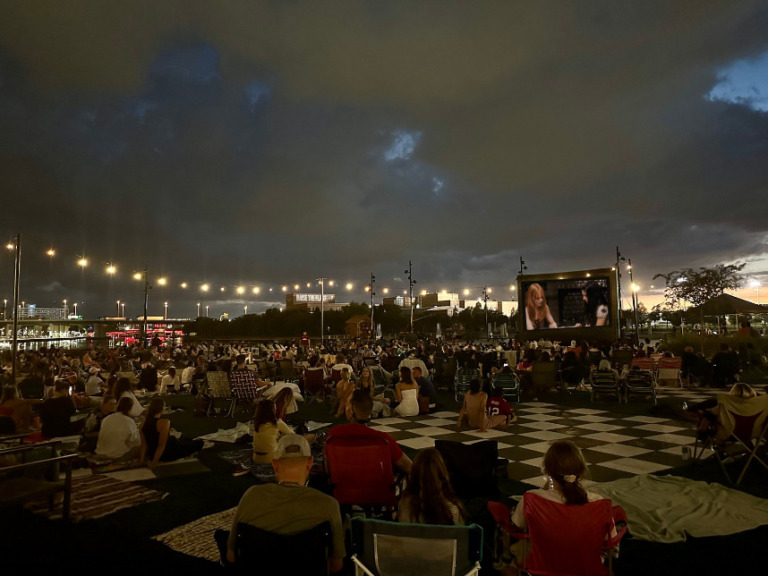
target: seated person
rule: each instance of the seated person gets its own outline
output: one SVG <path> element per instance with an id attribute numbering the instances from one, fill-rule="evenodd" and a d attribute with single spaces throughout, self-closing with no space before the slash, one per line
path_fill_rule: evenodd
<path id="1" fill-rule="evenodd" d="M 720 388 L 733 384 L 739 371 L 739 360 L 736 352 L 730 349 L 727 343 L 721 343 L 719 351 L 713 356 L 711 361 L 713 372 L 714 386 Z"/>
<path id="2" fill-rule="evenodd" d="M 329 439 L 335 435 L 363 435 L 384 437 L 388 442 L 393 468 L 397 468 L 406 474 L 410 472 L 412 464 L 411 460 L 402 450 L 394 439 L 387 433 L 368 427 L 373 407 L 373 401 L 369 394 L 361 390 L 355 390 L 351 396 L 352 418 L 351 423 L 332 427 L 328 432 Z"/>
<path id="3" fill-rule="evenodd" d="M 44 438 L 50 438 L 62 436 L 68 436 L 77 433 L 76 427 L 72 425 L 71 418 L 77 412 L 73 398 L 69 395 L 70 386 L 69 381 L 60 379 L 55 382 L 53 395 L 44 401 L 40 406 L 40 416 L 42 424 L 41 432 Z"/>
<path id="4" fill-rule="evenodd" d="M 715 410 L 718 404 L 717 396 L 713 396 L 695 404 L 685 407 L 686 412 L 695 413 L 698 417 L 697 432 L 697 437 L 701 440 L 715 435 L 717 431 L 718 416 Z M 730 396 L 747 399 L 756 397 L 758 394 L 752 387 L 745 383 L 740 382 L 733 385 L 729 391 Z"/>
<path id="5" fill-rule="evenodd" d="M 258 402 L 254 418 L 253 451 L 252 459 L 255 464 L 268 464 L 272 462 L 274 449 L 280 436 L 294 432 L 282 419 L 278 419 L 276 414 L 275 403 L 270 399 L 262 399 Z"/>
<path id="6" fill-rule="evenodd" d="M 28 431 L 32 425 L 33 415 L 32 408 L 33 404 L 40 404 L 41 400 L 27 400 L 19 398 L 17 387 L 11 386 L 4 386 L 2 392 L 2 397 L 0 397 L 0 415 L 10 418 L 13 422 L 13 428 L 15 433 L 22 433 Z"/>
<path id="7" fill-rule="evenodd" d="M 339 418 L 344 414 L 347 403 L 354 389 L 354 383 L 350 380 L 351 372 L 348 368 L 344 367 L 341 370 L 341 380 L 337 383 L 336 388 L 335 412 L 334 417 Z"/>
<path id="8" fill-rule="evenodd" d="M 90 397 L 97 397 L 102 396 L 106 388 L 106 385 L 104 381 L 99 375 L 99 368 L 93 367 L 89 369 L 88 377 L 85 382 L 84 387 L 85 394 Z"/>
<path id="9" fill-rule="evenodd" d="M 114 396 L 108 394 L 102 397 L 101 405 L 86 418 L 78 447 L 78 452 L 95 452 L 100 429 L 104 419 L 115 412 L 117 407 L 117 402 Z"/>
<path id="10" fill-rule="evenodd" d="M 471 428 L 479 428 L 479 432 L 486 432 L 489 423 L 486 414 L 487 394 L 481 390 L 481 384 L 479 379 L 473 379 L 470 384 L 470 390 L 464 397 L 464 401 L 460 411 L 456 427 L 458 431 L 466 417 Z"/>
<path id="11" fill-rule="evenodd" d="M 409 478 L 398 505 L 398 522 L 404 522 L 449 525 L 463 525 L 466 514 L 462 504 L 454 492 L 446 466 L 440 452 L 434 448 L 425 448 L 419 452 L 414 460 Z"/>
<path id="12" fill-rule="evenodd" d="M 408 417 L 419 415 L 418 394 L 418 386 L 413 379 L 412 373 L 410 368 L 404 366 L 399 369 L 400 375 L 400 381 L 396 384 L 394 392 L 395 401 L 398 403 L 395 408 L 395 412 L 400 416 Z"/>
<path id="13" fill-rule="evenodd" d="M 503 397 L 504 390 L 500 387 L 495 387 L 492 395 L 487 401 L 486 406 L 487 424 L 489 428 L 503 428 L 517 421 L 517 416 L 507 400 Z"/>
<path id="14" fill-rule="evenodd" d="M 142 442 L 140 456 L 141 462 L 146 461 L 149 468 L 154 469 L 160 461 L 167 462 L 187 457 L 200 450 L 205 443 L 201 440 L 178 438 L 170 434 L 171 427 L 169 418 L 161 418 L 166 405 L 161 398 L 153 398 L 147 407 L 145 417 L 140 429 Z"/>
<path id="15" fill-rule="evenodd" d="M 430 407 L 434 407 L 436 403 L 436 390 L 434 384 L 429 379 L 424 376 L 421 368 L 417 366 L 412 369 L 412 375 L 414 380 L 419 387 L 419 394 L 429 398 L 429 403 Z"/>
<path id="16" fill-rule="evenodd" d="M 141 440 L 135 420 L 129 416 L 133 401 L 127 397 L 123 397 L 117 404 L 115 412 L 103 419 L 98 437 L 95 453 L 98 457 L 113 460 L 130 460 L 136 458 L 140 452 Z"/>
<path id="17" fill-rule="evenodd" d="M 175 367 L 171 366 L 161 380 L 159 394 L 165 394 L 178 392 L 181 388 L 180 376 L 178 375 Z"/>
<path id="18" fill-rule="evenodd" d="M 293 534 L 307 530 L 325 521 L 330 522 L 332 542 L 329 554 L 329 570 L 336 573 L 342 569 L 345 554 L 344 533 L 338 502 L 330 496 L 306 486 L 309 473 L 313 463 L 310 446 L 304 437 L 291 433 L 281 437 L 275 445 L 272 463 L 278 483 L 257 485 L 248 489 L 239 502 L 227 540 L 227 560 L 231 563 L 237 562 L 235 556 L 237 527 L 238 523 L 246 523 L 267 531 L 283 534 Z"/>
<path id="19" fill-rule="evenodd" d="M 129 397 L 133 402 L 131 411 L 129 415 L 134 418 L 141 416 L 144 412 L 144 407 L 139 402 L 134 393 L 133 385 L 127 377 L 121 377 L 117 379 L 114 387 L 113 394 L 118 402 L 123 397 Z"/>
<path id="20" fill-rule="evenodd" d="M 594 493 L 588 492 L 582 487 L 581 482 L 587 472 L 587 465 L 579 448 L 569 440 L 559 440 L 552 443 L 544 456 L 542 469 L 547 479 L 545 485 L 540 489 L 530 490 L 524 494 L 511 515 L 511 521 L 518 532 L 527 532 L 527 524 L 523 513 L 525 496 L 529 494 L 535 494 L 548 500 L 569 505 L 580 505 L 599 500 L 603 497 Z M 516 543 L 512 547 L 512 551 L 517 557 L 521 552 L 521 548 Z M 612 534 L 615 535 L 615 527 Z"/>

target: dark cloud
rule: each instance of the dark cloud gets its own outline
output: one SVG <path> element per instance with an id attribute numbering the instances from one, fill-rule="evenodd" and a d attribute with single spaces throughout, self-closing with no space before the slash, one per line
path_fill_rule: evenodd
<path id="1" fill-rule="evenodd" d="M 768 135 L 766 99 L 768 7 L 761 1 L 672 2 L 515 3 L 363 2 L 96 2 L 7 2 L 0 24 L 0 176 L 7 211 L 6 235 L 23 234 L 25 294 L 43 303 L 65 297 L 90 302 L 103 314 L 119 298 L 138 306 L 140 292 L 127 273 L 145 267 L 172 280 L 152 293 L 153 302 L 169 299 L 192 314 L 203 282 L 228 289 L 205 297 L 215 307 L 237 313 L 244 299 L 231 295 L 234 285 L 262 286 L 248 310 L 283 300 L 279 286 L 326 276 L 357 283 L 351 299 L 368 300 L 361 290 L 372 271 L 394 291 L 410 258 L 420 288 L 457 290 L 486 284 L 509 287 L 523 254 L 532 273 L 610 266 L 617 245 L 634 260 L 637 280 L 648 285 L 653 274 L 681 267 L 747 260 L 758 274 L 765 256 Z M 102 272 L 108 262 L 119 266 L 114 279 Z M 90 259 L 85 271 L 73 264 L 82 255 Z M 53 260 L 42 254 L 52 244 L 58 249 Z"/>

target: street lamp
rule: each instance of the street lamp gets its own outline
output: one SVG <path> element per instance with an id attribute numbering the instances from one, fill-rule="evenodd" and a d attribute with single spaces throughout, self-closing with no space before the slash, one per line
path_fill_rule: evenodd
<path id="1" fill-rule="evenodd" d="M 76 301 L 73 305 L 74 309 L 74 316 L 77 317 L 77 308 L 78 304 Z"/>
<path id="2" fill-rule="evenodd" d="M 125 308 L 126 304 L 123 302 L 120 304 L 121 308 L 121 315 L 124 319 L 125 317 Z"/>
<path id="3" fill-rule="evenodd" d="M 316 280 L 320 282 L 321 290 L 321 303 L 320 307 L 321 313 L 321 327 L 320 342 L 321 348 L 323 344 L 324 332 L 324 284 L 327 278 L 321 277 Z"/>
<path id="4" fill-rule="evenodd" d="M 148 291 L 153 287 L 149 285 L 147 265 L 142 272 L 137 272 L 133 275 L 135 279 L 144 281 L 143 293 L 144 299 L 142 327 L 141 336 L 142 348 L 146 343 L 146 331 L 148 307 Z"/>
<path id="5" fill-rule="evenodd" d="M 409 296 L 410 300 L 409 304 L 410 310 L 410 330 L 411 336 L 413 335 L 414 313 L 413 290 L 413 285 L 417 283 L 413 278 L 412 273 L 412 263 L 409 259 L 409 268 L 403 272 L 408 274 L 409 286 Z"/>
<path id="6" fill-rule="evenodd" d="M 20 234 L 16 234 L 15 243 L 9 243 L 7 247 L 15 250 L 14 269 L 14 283 L 13 306 L 13 325 L 12 348 L 12 362 L 11 381 L 15 386 L 16 378 L 17 354 L 18 346 L 17 338 L 18 332 L 18 315 L 19 313 L 18 306 L 20 286 L 20 260 L 21 256 L 20 243 Z"/>
<path id="7" fill-rule="evenodd" d="M 201 303 L 199 302 L 197 302 L 197 318 L 201 317 L 200 316 L 200 313 Z"/>
<path id="8" fill-rule="evenodd" d="M 117 309 L 116 312 L 116 316 L 120 317 L 120 305 L 121 303 L 119 299 L 116 301 L 116 305 Z"/>
<path id="9" fill-rule="evenodd" d="M 374 307 L 375 285 L 375 275 L 371 272 L 370 279 L 369 289 L 370 293 L 370 306 L 371 310 L 370 331 L 370 337 L 373 342 L 374 328 Z"/>
<path id="10" fill-rule="evenodd" d="M 167 321 L 168 317 L 168 301 L 164 302 L 164 320 Z"/>
<path id="11" fill-rule="evenodd" d="M 630 284 L 632 288 L 632 301 L 634 318 L 635 328 L 635 342 L 636 346 L 639 346 L 639 324 L 638 320 L 637 299 L 637 292 L 639 288 L 634 282 L 633 277 L 633 271 L 630 257 L 627 261 L 627 270 L 629 271 L 630 279 Z"/>
<path id="12" fill-rule="evenodd" d="M 208 318 L 209 314 L 209 305 L 206 305 L 205 308 L 205 317 Z"/>

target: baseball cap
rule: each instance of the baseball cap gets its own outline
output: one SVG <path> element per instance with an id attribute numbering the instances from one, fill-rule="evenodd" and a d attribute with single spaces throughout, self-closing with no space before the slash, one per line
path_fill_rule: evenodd
<path id="1" fill-rule="evenodd" d="M 280 437 L 276 445 L 273 456 L 274 460 L 279 460 L 293 458 L 308 458 L 312 456 L 310 446 L 307 440 L 304 436 L 297 434 L 287 434 Z"/>

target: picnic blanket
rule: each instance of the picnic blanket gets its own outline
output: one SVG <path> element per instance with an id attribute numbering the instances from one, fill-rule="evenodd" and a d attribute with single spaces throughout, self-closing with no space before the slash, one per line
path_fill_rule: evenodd
<path id="1" fill-rule="evenodd" d="M 180 526 L 162 534 L 153 537 L 152 539 L 160 542 L 178 552 L 215 562 L 219 561 L 219 551 L 214 538 L 214 533 L 216 529 L 230 530 L 234 518 L 236 507 L 206 516 L 187 524 Z"/>
<path id="2" fill-rule="evenodd" d="M 695 537 L 719 536 L 733 534 L 768 524 L 768 501 L 715 483 L 710 484 L 673 476 L 655 476 L 646 474 L 605 483 L 596 483 L 589 486 L 589 490 L 611 500 L 625 509 L 628 519 L 629 531 L 632 537 L 653 542 L 668 543 L 685 541 L 688 535 Z"/>
<path id="3" fill-rule="evenodd" d="M 108 477 L 103 475 L 95 474 L 72 479 L 71 518 L 73 522 L 102 517 L 122 509 L 132 507 L 144 503 L 156 501 L 166 498 L 167 494 L 138 485 Z M 47 516 L 51 519 L 61 519 L 62 515 L 61 503 L 49 511 L 48 500 L 44 498 L 27 503 L 24 507 L 35 513 Z"/>

